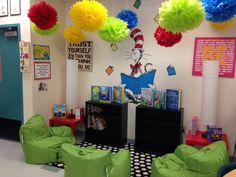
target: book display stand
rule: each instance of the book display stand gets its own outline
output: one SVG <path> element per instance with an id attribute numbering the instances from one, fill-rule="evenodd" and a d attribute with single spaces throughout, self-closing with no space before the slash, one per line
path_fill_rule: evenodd
<path id="1" fill-rule="evenodd" d="M 136 116 L 135 145 L 135 149 L 137 150 L 161 155 L 172 152 L 176 149 L 176 147 L 182 143 L 183 118 L 183 107 L 178 111 L 174 111 L 157 109 L 150 107 L 140 105 L 136 107 Z"/>
<path id="2" fill-rule="evenodd" d="M 92 143 L 101 144 L 121 146 L 127 143 L 127 114 L 128 104 L 126 103 L 121 104 L 113 103 L 106 104 L 97 102 L 87 101 L 86 104 L 86 122 L 85 120 L 86 127 L 86 131 L 85 140 Z"/>

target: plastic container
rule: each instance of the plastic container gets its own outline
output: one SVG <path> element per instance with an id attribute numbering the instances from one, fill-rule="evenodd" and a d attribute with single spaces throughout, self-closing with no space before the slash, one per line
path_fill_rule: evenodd
<path id="1" fill-rule="evenodd" d="M 192 126 L 191 133 L 192 135 L 196 135 L 198 130 L 198 123 L 199 117 L 197 116 L 193 116 L 192 119 Z"/>

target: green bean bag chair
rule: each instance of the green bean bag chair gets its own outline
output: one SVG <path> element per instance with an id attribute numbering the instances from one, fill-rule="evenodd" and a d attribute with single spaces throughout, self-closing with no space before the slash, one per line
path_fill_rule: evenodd
<path id="1" fill-rule="evenodd" d="M 61 150 L 61 146 L 64 142 L 65 143 L 75 144 L 75 139 L 73 135 L 70 127 L 63 126 L 59 127 L 49 127 L 45 124 L 44 119 L 41 115 L 34 115 L 23 125 L 21 126 L 19 134 L 20 136 L 20 141 L 23 149 L 25 160 L 27 163 L 36 164 L 42 164 L 54 162 L 59 162 L 63 161 L 62 156 Z"/>
<path id="2" fill-rule="evenodd" d="M 167 154 L 161 157 L 154 159 L 152 163 L 151 177 L 216 177 L 218 169 L 223 165 L 229 162 L 229 158 L 226 146 L 223 141 L 218 141 L 206 146 L 199 150 L 191 146 L 183 144 L 177 147 L 174 153 Z"/>
<path id="3" fill-rule="evenodd" d="M 129 151 L 123 149 L 118 152 L 119 153 L 113 154 L 109 151 L 102 150 L 98 150 L 94 147 L 83 148 L 71 145 L 72 144 L 63 144 L 62 147 L 63 156 L 65 165 L 65 173 L 64 177 L 105 177 L 109 176 L 110 177 L 130 177 L 130 170 L 131 166 L 130 157 Z"/>

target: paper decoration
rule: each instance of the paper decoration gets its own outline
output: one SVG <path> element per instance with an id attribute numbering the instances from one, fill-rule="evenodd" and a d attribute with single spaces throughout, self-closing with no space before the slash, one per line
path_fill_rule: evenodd
<path id="1" fill-rule="evenodd" d="M 84 41 L 79 44 L 69 44 L 68 49 L 68 59 L 71 60 L 77 60 L 77 63 L 78 71 L 93 71 L 93 41 Z"/>
<path id="2" fill-rule="evenodd" d="M 82 0 L 84 1 L 79 1 L 77 2 L 71 7 L 69 12 L 70 16 L 71 19 L 74 24 L 83 30 L 92 32 L 96 31 L 101 28 L 104 24 L 108 15 L 108 11 L 105 6 L 98 2 L 93 0 L 94 1 Z"/>
<path id="3" fill-rule="evenodd" d="M 113 73 L 113 68 L 115 67 L 111 66 L 108 66 L 106 70 L 105 70 L 108 75 L 111 75 L 112 71 Z"/>
<path id="4" fill-rule="evenodd" d="M 194 57 L 193 62 L 193 66 L 192 75 L 199 76 L 203 75 L 202 74 L 202 64 L 204 60 L 219 60 L 220 64 L 219 72 L 219 76 L 222 77 L 234 78 L 235 68 L 235 59 L 236 53 L 235 55 L 236 49 L 236 38 L 230 38 L 232 37 L 224 38 L 210 38 L 200 37 L 195 39 Z"/>
<path id="5" fill-rule="evenodd" d="M 217 106 L 218 100 L 218 82 L 219 78 L 218 74 L 219 70 L 219 61 L 205 61 L 203 64 L 203 68 L 202 87 L 202 123 L 205 125 L 216 125 L 217 114 L 218 104 Z"/>
<path id="6" fill-rule="evenodd" d="M 29 56 L 30 48 L 30 43 L 28 42 L 20 41 L 19 43 L 20 63 L 20 71 L 23 72 L 30 72 L 30 56 L 29 58 L 30 54 Z"/>
<path id="7" fill-rule="evenodd" d="M 175 68 L 171 65 L 170 64 L 167 68 L 168 77 L 169 76 L 177 75 L 176 74 Z"/>
<path id="8" fill-rule="evenodd" d="M 110 47 L 112 50 L 114 52 L 118 50 L 118 46 L 115 44 L 111 44 Z"/>
<path id="9" fill-rule="evenodd" d="M 33 47 L 34 60 L 50 60 L 50 47 L 45 45 L 38 45 L 34 44 Z"/>
<path id="10" fill-rule="evenodd" d="M 123 41 L 127 36 L 128 38 L 129 32 L 130 31 L 127 27 L 128 23 L 118 18 L 112 17 L 108 17 L 102 28 L 99 29 L 98 33 L 101 39 L 107 42 L 112 43 L 117 43 Z"/>
<path id="11" fill-rule="evenodd" d="M 67 60 L 66 73 L 66 104 L 68 109 L 74 109 L 78 107 L 78 96 L 79 92 L 78 83 L 79 79 L 78 70 L 78 62 L 75 60 Z"/>
<path id="12" fill-rule="evenodd" d="M 154 17 L 154 21 L 159 25 L 159 14 L 158 14 Z"/>
<path id="13" fill-rule="evenodd" d="M 51 79 L 51 63 L 49 62 L 34 62 L 34 80 L 38 80 Z"/>
<path id="14" fill-rule="evenodd" d="M 121 11 L 120 11 L 116 17 L 119 18 L 124 21 L 127 22 L 128 26 L 126 26 L 130 29 L 132 29 L 137 26 L 138 22 L 138 18 L 136 13 L 130 10 L 124 9 Z"/>
<path id="15" fill-rule="evenodd" d="M 133 5 L 136 9 L 140 9 L 139 8 L 141 5 L 142 1 L 140 0 L 136 0 L 134 4 Z"/>

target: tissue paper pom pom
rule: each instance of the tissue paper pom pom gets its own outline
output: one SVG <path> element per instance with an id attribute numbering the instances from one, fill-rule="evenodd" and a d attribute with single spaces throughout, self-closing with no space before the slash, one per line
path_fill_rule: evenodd
<path id="1" fill-rule="evenodd" d="M 204 19 L 204 15 L 205 15 L 204 9 L 201 3 L 196 0 L 170 0 L 165 2 L 164 3 L 163 1 L 162 6 L 159 10 L 159 23 L 161 27 L 169 31 L 174 32 L 185 32 L 189 30 L 193 30 L 195 28 L 199 26 Z"/>
<path id="2" fill-rule="evenodd" d="M 55 9 L 49 4 L 43 1 L 36 4 L 35 4 L 29 9 L 28 16 L 33 23 L 35 23 L 36 26 L 42 30 L 46 30 L 51 28 L 56 24 L 57 20 L 57 13 Z"/>
<path id="3" fill-rule="evenodd" d="M 161 46 L 170 47 L 177 43 L 181 41 L 182 36 L 181 32 L 180 34 L 179 32 L 174 34 L 175 33 L 169 32 L 159 26 L 156 30 L 154 34 L 155 39 L 156 37 L 157 43 Z"/>
<path id="4" fill-rule="evenodd" d="M 41 35 L 50 35 L 56 32 L 58 31 L 56 30 L 58 30 L 60 26 L 59 23 L 55 23 L 57 24 L 55 25 L 51 28 L 47 30 L 42 30 L 39 28 L 33 23 L 31 25 L 32 30 L 33 30 L 37 33 Z"/>
<path id="5" fill-rule="evenodd" d="M 138 17 L 137 17 L 136 13 L 132 12 L 134 11 L 128 10 L 122 10 L 121 13 L 120 11 L 116 17 L 121 19 L 122 20 L 128 23 L 128 28 L 131 29 L 132 29 L 137 26 L 138 21 Z"/>
<path id="6" fill-rule="evenodd" d="M 225 22 L 220 23 L 212 22 L 209 21 L 210 25 L 215 28 L 220 29 L 226 28 L 227 27 L 231 25 L 233 21 L 233 18 Z"/>
<path id="7" fill-rule="evenodd" d="M 203 5 L 205 9 L 206 15 L 206 20 L 214 22 L 224 22 L 232 18 L 236 13 L 236 1 L 234 0 L 202 0 Z"/>
<path id="8" fill-rule="evenodd" d="M 83 30 L 90 31 L 95 31 L 102 27 L 108 15 L 107 9 L 101 4 L 95 1 L 92 1 L 84 0 L 74 4 L 71 8 L 69 12 L 71 20 Z"/>
<path id="9" fill-rule="evenodd" d="M 83 32 L 79 29 L 75 27 L 71 26 L 68 26 L 64 31 L 64 38 L 70 43 L 77 44 L 84 40 L 85 37 L 84 36 Z"/>
<path id="10" fill-rule="evenodd" d="M 98 31 L 100 37 L 104 40 L 108 42 L 113 43 L 121 42 L 123 40 L 127 37 L 129 33 L 129 29 L 127 27 L 127 23 L 122 20 L 118 18 L 112 17 L 108 17 L 105 23 L 102 28 Z"/>

